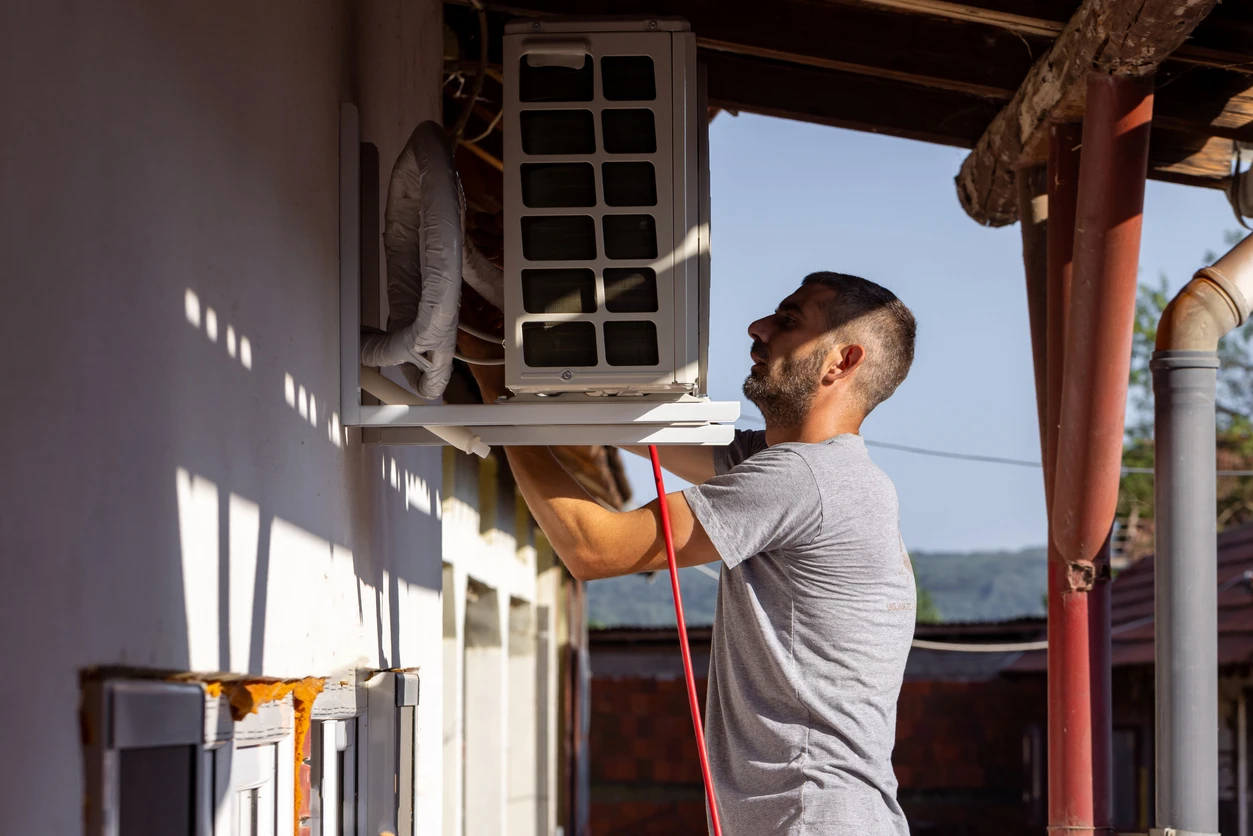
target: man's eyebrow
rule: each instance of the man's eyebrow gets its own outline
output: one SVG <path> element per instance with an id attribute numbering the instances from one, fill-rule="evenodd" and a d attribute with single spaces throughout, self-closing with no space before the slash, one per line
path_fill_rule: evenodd
<path id="1" fill-rule="evenodd" d="M 802 307 L 797 303 L 789 301 L 785 301 L 780 304 L 776 310 L 776 312 L 780 313 L 784 312 L 796 314 L 803 314 Z"/>

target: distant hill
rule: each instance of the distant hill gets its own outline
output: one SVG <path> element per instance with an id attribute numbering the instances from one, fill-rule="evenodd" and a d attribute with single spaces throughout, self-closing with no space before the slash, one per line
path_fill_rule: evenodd
<path id="1" fill-rule="evenodd" d="M 1041 617 L 1045 614 L 1044 597 L 1047 586 L 1047 552 L 1043 546 L 1015 551 L 959 553 L 947 552 L 914 552 L 910 555 L 920 585 L 930 592 L 943 621 L 995 621 L 1027 616 Z"/>
<path id="2" fill-rule="evenodd" d="M 960 553 L 946 552 L 916 552 L 911 554 L 919 583 L 931 593 L 943 621 L 995 621 L 1027 616 L 1044 616 L 1043 598 L 1046 588 L 1046 549 L 1039 547 L 1013 551 Z M 643 574 L 590 582 L 587 587 L 590 624 L 594 627 L 636 626 L 647 627 L 674 626 L 674 616 L 669 579 L 666 572 L 656 573 L 651 584 Z M 679 570 L 687 624 L 704 627 L 713 623 L 718 581 L 693 568 Z"/>
<path id="3" fill-rule="evenodd" d="M 594 628 L 627 626 L 650 627 L 674 627 L 675 619 L 669 574 L 664 571 L 654 573 L 651 583 L 644 574 L 588 582 L 587 589 L 589 625 Z M 718 581 L 694 568 L 680 569 L 680 580 L 686 623 L 690 626 L 708 626 L 712 624 L 716 603 Z"/>

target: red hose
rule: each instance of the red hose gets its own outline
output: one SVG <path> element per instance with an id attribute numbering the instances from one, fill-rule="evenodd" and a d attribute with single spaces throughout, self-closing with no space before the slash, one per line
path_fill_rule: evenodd
<path id="1" fill-rule="evenodd" d="M 683 609 L 673 537 L 662 471 L 656 446 L 650 444 L 649 449 L 659 500 L 659 506 L 675 608 L 679 639 L 689 702 L 714 836 L 722 836 L 718 808 L 709 763 L 698 700 Z"/>

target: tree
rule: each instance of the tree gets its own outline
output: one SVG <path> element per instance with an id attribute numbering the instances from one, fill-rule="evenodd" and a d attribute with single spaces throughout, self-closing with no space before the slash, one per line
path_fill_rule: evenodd
<path id="1" fill-rule="evenodd" d="M 935 624 L 942 622 L 942 616 L 930 592 L 918 582 L 916 569 L 914 575 L 916 587 L 916 623 L 923 624 Z"/>
<path id="2" fill-rule="evenodd" d="M 1253 469 L 1253 320 L 1226 336 L 1219 344 L 1220 362 L 1216 400 L 1217 465 L 1220 470 Z M 1160 275 L 1156 284 L 1141 284 L 1137 296 L 1129 388 L 1132 419 L 1128 421 L 1125 438 L 1124 465 L 1131 467 L 1153 467 L 1154 458 L 1153 429 L 1153 390 L 1150 363 L 1156 340 L 1157 326 L 1169 299 L 1167 277 Z M 1124 550 L 1132 560 L 1153 551 L 1152 529 L 1154 490 L 1153 474 L 1128 474 L 1123 477 L 1117 514 L 1131 532 Z M 1217 516 L 1219 530 L 1253 521 L 1253 477 L 1219 477 Z M 1232 247 L 1245 237 L 1241 232 L 1227 232 L 1226 243 Z M 1210 251 L 1203 259 L 1212 263 L 1217 256 Z"/>

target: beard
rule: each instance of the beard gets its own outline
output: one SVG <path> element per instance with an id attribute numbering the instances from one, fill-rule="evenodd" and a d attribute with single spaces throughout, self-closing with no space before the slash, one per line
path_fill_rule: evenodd
<path id="1" fill-rule="evenodd" d="M 793 428 L 799 426 L 809 413 L 817 393 L 818 381 L 826 355 L 825 350 L 815 349 L 810 354 L 797 358 L 785 358 L 776 369 L 767 364 L 762 372 L 751 371 L 743 385 L 743 395 L 760 410 L 768 426 L 776 428 Z M 761 356 L 768 356 L 763 345 L 754 342 L 754 351 Z"/>

